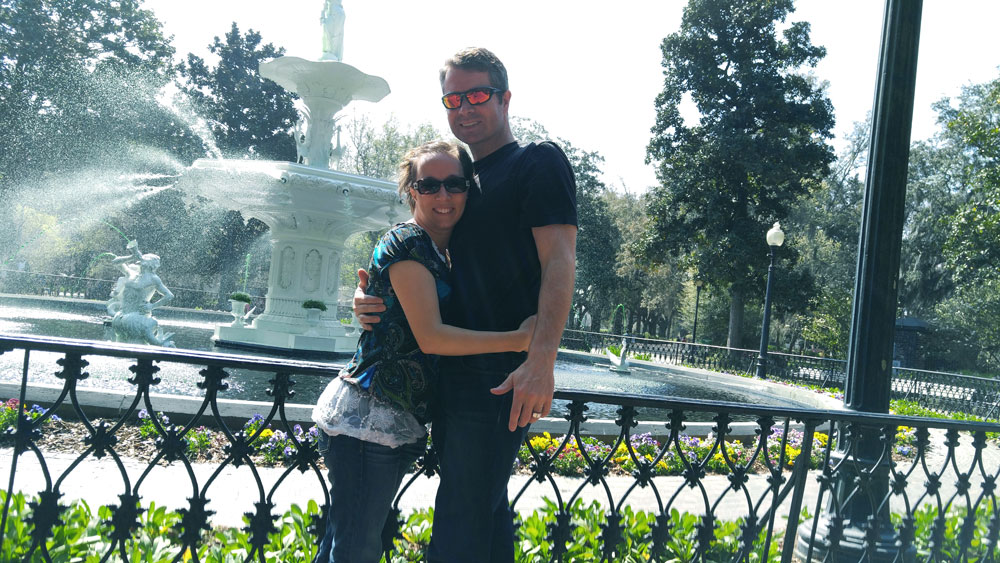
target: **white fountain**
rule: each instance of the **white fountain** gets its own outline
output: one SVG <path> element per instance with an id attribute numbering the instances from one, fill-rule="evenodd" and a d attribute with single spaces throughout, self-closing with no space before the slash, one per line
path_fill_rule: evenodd
<path id="1" fill-rule="evenodd" d="M 342 353 L 353 353 L 357 339 L 357 326 L 344 327 L 336 316 L 341 260 L 346 238 L 353 233 L 384 228 L 408 216 L 408 210 L 391 182 L 331 170 L 342 153 L 336 114 L 353 100 L 377 102 L 391 91 L 384 79 L 366 74 L 341 61 L 343 52 L 344 11 L 339 0 L 327 0 L 323 12 L 323 52 L 319 62 L 288 56 L 261 63 L 259 73 L 300 96 L 301 118 L 295 129 L 299 163 L 269 161 L 202 159 L 195 162 L 177 184 L 190 195 L 197 195 L 264 222 L 269 227 L 273 245 L 265 310 L 248 325 L 241 322 L 216 327 L 214 339 L 220 344 L 246 347 Z M 319 300 L 330 306 L 317 320 L 301 306 L 308 300 Z"/>

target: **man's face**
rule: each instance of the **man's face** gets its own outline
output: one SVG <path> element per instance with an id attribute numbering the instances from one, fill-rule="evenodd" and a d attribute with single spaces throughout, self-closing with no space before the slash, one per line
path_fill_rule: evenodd
<path id="1" fill-rule="evenodd" d="M 473 105 L 463 98 L 460 108 L 446 110 L 450 127 L 454 135 L 460 140 L 468 144 L 475 158 L 480 158 L 489 154 L 504 145 L 508 139 L 507 111 L 509 106 L 510 91 L 500 93 L 495 93 L 489 101 L 478 105 Z M 463 92 L 476 88 L 491 87 L 488 72 L 471 71 L 449 67 L 442 85 L 442 93 Z"/>

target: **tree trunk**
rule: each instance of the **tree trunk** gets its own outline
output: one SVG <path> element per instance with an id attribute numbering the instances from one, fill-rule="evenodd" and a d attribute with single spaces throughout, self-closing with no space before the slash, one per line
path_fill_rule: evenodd
<path id="1" fill-rule="evenodd" d="M 730 292 L 731 298 L 729 326 L 727 341 L 727 347 L 732 348 L 742 348 L 742 328 L 745 307 L 744 298 L 742 290 L 733 287 Z"/>
<path id="2" fill-rule="evenodd" d="M 797 327 L 793 331 L 788 344 L 787 353 L 790 354 L 794 353 L 795 345 L 799 339 L 799 336 L 801 332 Z"/>

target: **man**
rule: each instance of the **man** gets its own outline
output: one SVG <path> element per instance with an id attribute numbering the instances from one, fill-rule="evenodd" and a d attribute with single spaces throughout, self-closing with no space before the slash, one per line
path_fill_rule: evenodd
<path id="1" fill-rule="evenodd" d="M 568 160 L 559 148 L 550 143 L 518 145 L 511 132 L 508 113 L 511 96 L 505 67 L 493 53 L 479 47 L 460 51 L 441 70 L 442 99 L 453 135 L 470 146 L 482 192 L 471 192 L 464 216 L 453 233 L 449 250 L 453 263 L 453 296 L 443 319 L 445 323 L 474 330 L 512 330 L 531 313 L 539 315 L 529 352 L 441 358 L 439 384 L 435 394 L 440 403 L 431 431 L 439 459 L 441 479 L 435 505 L 433 535 L 427 559 L 432 562 L 508 562 L 513 560 L 513 530 L 506 489 L 513 461 L 529 424 L 549 413 L 554 387 L 553 366 L 572 299 L 575 265 L 576 218 L 575 183 Z M 364 296 L 360 290 L 355 294 L 354 307 L 362 323 L 378 322 L 376 316 L 365 314 L 381 311 L 380 300 Z"/>

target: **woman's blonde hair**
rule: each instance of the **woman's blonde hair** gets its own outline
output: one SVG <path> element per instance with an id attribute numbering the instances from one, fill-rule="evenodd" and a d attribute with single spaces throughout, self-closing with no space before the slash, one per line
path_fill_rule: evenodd
<path id="1" fill-rule="evenodd" d="M 413 148 L 408 151 L 399 165 L 398 182 L 398 192 L 401 198 L 406 200 L 412 213 L 415 207 L 415 201 L 412 196 L 409 189 L 417 179 L 416 177 L 418 161 L 425 156 L 439 154 L 447 154 L 457 159 L 462 167 L 462 174 L 470 183 L 470 189 L 476 188 L 473 163 L 471 157 L 466 149 L 456 143 L 437 140 L 428 142 Z"/>

